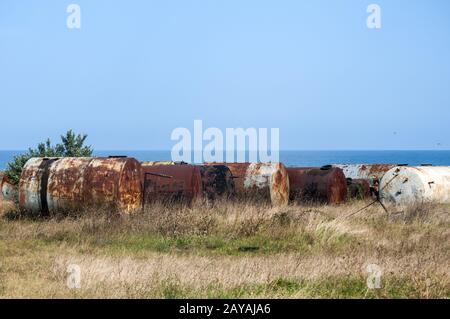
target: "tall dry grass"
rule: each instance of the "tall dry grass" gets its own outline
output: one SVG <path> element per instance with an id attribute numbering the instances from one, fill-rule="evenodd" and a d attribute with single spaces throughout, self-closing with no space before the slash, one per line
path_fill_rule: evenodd
<path id="1" fill-rule="evenodd" d="M 346 218 L 367 203 L 355 202 L 340 206 L 311 205 L 276 208 L 260 203 L 223 201 L 214 203 L 200 203 L 190 207 L 180 206 L 170 207 L 160 204 L 152 205 L 140 213 L 128 216 L 116 214 L 104 209 L 85 210 L 81 213 L 40 218 L 33 218 L 4 207 L 0 224 L 0 297 L 97 297 L 130 298 L 213 297 L 306 297 L 386 297 L 431 298 L 450 296 L 449 262 L 450 242 L 450 215 L 448 206 L 421 205 L 386 214 L 378 205 Z M 368 289 L 366 282 L 368 275 L 366 266 L 374 263 L 382 269 L 381 289 Z M 81 289 L 69 289 L 66 284 L 69 264 L 77 264 L 81 270 Z"/>

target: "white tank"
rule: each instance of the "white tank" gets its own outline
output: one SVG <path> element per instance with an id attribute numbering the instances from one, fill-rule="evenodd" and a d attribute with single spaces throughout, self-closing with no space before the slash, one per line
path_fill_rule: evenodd
<path id="1" fill-rule="evenodd" d="M 425 202 L 446 203 L 450 203 L 450 167 L 427 166 L 413 167 L 400 166 L 393 168 L 386 172 L 382 178 L 379 186 L 380 192 L 380 198 L 383 203 L 390 203 L 402 205 Z"/>
<path id="2" fill-rule="evenodd" d="M 394 167 L 399 166 L 399 164 L 333 164 L 332 166 L 342 169 L 346 178 L 359 179 L 363 179 L 368 180 L 371 185 L 373 181 L 381 179 L 384 174 L 390 169 Z"/>

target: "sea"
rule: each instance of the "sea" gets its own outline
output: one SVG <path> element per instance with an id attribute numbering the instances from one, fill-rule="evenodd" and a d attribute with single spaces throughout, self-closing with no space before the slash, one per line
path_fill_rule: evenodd
<path id="1" fill-rule="evenodd" d="M 294 167 L 313 167 L 331 164 L 359 164 L 382 163 L 407 164 L 411 166 L 415 166 L 423 164 L 430 164 L 434 166 L 450 166 L 450 150 L 366 150 L 362 151 L 348 150 L 322 150 L 318 151 L 306 150 L 302 150 L 296 151 L 290 150 L 288 151 L 280 151 L 280 161 L 287 166 Z M 94 151 L 94 156 L 126 156 L 133 157 L 141 161 L 158 161 L 171 160 L 171 154 L 170 150 L 164 151 L 158 151 L 154 150 L 148 151 L 138 150 L 132 151 L 110 150 Z M 7 163 L 12 160 L 14 156 L 24 153 L 26 151 L 0 151 L 0 170 L 4 170 L 7 166 Z"/>

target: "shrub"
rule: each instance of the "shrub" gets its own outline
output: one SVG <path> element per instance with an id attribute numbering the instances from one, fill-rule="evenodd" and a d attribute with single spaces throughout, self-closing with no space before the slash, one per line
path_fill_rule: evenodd
<path id="1" fill-rule="evenodd" d="M 13 184 L 18 185 L 22 170 L 26 162 L 33 157 L 85 157 L 92 156 L 93 148 L 84 145 L 87 135 L 75 134 L 72 130 L 68 130 L 65 135 L 61 135 L 61 143 L 52 146 L 50 139 L 43 143 L 39 143 L 35 149 L 29 148 L 27 152 L 23 154 L 14 157 L 12 161 L 8 165 L 7 169 L 5 173 Z"/>

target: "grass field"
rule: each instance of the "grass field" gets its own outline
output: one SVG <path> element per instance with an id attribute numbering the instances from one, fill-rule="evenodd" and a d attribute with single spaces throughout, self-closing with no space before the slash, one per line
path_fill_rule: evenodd
<path id="1" fill-rule="evenodd" d="M 355 202 L 336 207 L 324 206 L 291 206 L 276 209 L 263 204 L 228 202 L 171 208 L 156 204 L 141 213 L 130 216 L 117 216 L 105 210 L 86 211 L 80 216 L 41 218 L 32 218 L 13 212 L 14 206 L 0 201 L 0 297 L 39 298 L 188 298 L 391 298 L 450 298 L 450 206 L 424 205 L 388 215 L 377 205 L 349 217 L 344 217 L 364 206 L 366 202 Z M 369 275 L 367 268 L 372 263 L 381 269 L 381 289 L 369 289 L 366 282 Z M 68 267 L 72 264 L 79 265 L 81 272 L 80 289 L 71 289 L 67 287 Z"/>

